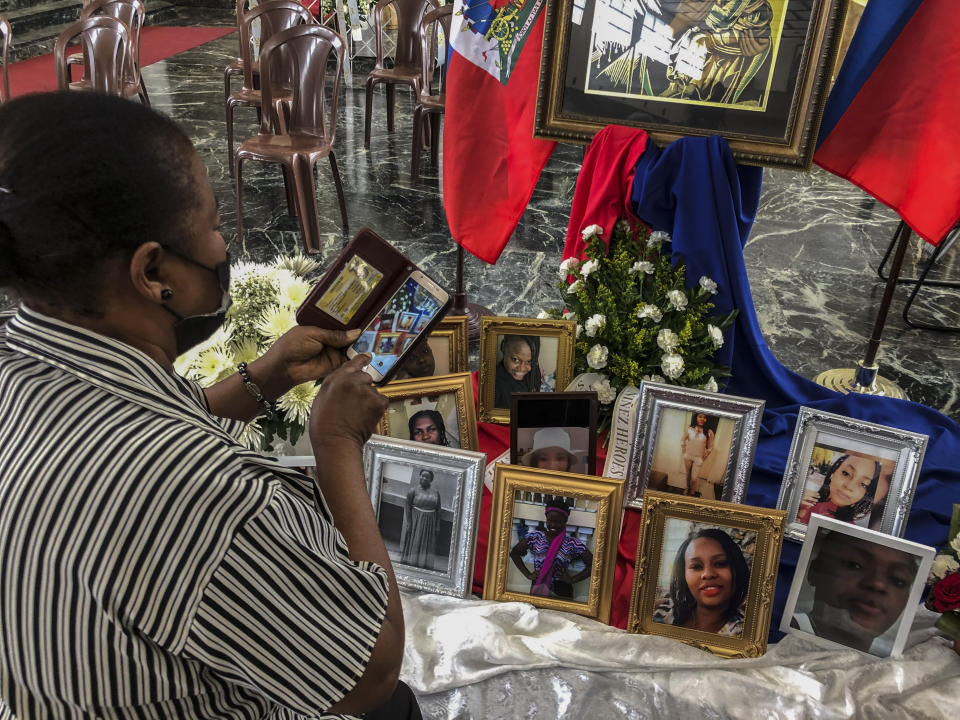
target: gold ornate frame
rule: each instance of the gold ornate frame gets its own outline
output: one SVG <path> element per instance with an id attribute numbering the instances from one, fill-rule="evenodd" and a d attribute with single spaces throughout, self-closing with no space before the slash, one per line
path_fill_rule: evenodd
<path id="1" fill-rule="evenodd" d="M 488 551 L 484 582 L 483 600 L 527 602 L 539 607 L 569 612 L 590 617 L 609 624 L 611 609 L 616 558 L 622 516 L 621 512 L 623 481 L 565 472 L 543 470 L 498 463 L 495 471 Z M 594 538 L 594 564 L 591 573 L 587 604 L 521 593 L 511 592 L 506 589 L 515 494 L 516 490 L 594 500 L 598 502 L 597 523 Z"/>
<path id="2" fill-rule="evenodd" d="M 571 51 L 571 25 L 569 21 L 574 0 L 554 0 L 547 5 L 534 130 L 535 137 L 565 142 L 589 143 L 598 131 L 610 123 L 641 128 L 649 133 L 651 139 L 662 146 L 684 136 L 704 136 L 720 134 L 727 140 L 737 162 L 755 165 L 806 170 L 811 167 L 816 140 L 833 73 L 848 0 L 818 0 L 811 3 L 811 30 L 803 40 L 801 59 L 786 120 L 785 137 L 778 141 L 731 130 L 720 132 L 712 128 L 653 122 L 639 123 L 626 116 L 612 115 L 581 116 L 563 112 L 567 59 Z"/>
<path id="3" fill-rule="evenodd" d="M 477 423 L 473 400 L 473 389 L 471 373 L 465 372 L 424 378 L 416 378 L 393 381 L 378 389 L 381 394 L 392 401 L 418 397 L 455 393 L 455 398 L 461 449 L 479 451 L 479 445 L 477 431 Z M 377 425 L 376 434 L 390 437 L 390 413 L 388 409 Z"/>
<path id="4" fill-rule="evenodd" d="M 510 408 L 495 408 L 495 382 L 497 359 L 497 348 L 496 335 L 533 335 L 543 338 L 558 338 L 555 390 L 564 391 L 573 380 L 574 349 L 576 322 L 572 320 L 535 319 L 483 316 L 481 320 L 479 384 L 479 421 L 506 424 L 510 421 Z"/>
<path id="5" fill-rule="evenodd" d="M 449 365 L 451 373 L 469 372 L 468 340 L 468 316 L 446 316 L 438 322 L 430 333 L 428 338 L 446 338 L 449 343 Z"/>
<path id="6" fill-rule="evenodd" d="M 772 612 L 780 553 L 784 534 L 786 515 L 784 511 L 710 500 L 691 498 L 663 492 L 647 491 L 644 497 L 643 513 L 627 627 L 629 632 L 662 635 L 707 650 L 724 657 L 757 657 L 765 653 Z M 726 637 L 713 633 L 654 622 L 653 615 L 657 598 L 657 580 L 663 560 L 660 556 L 663 542 L 665 520 L 672 518 L 756 532 L 756 542 L 745 606 L 742 638 Z"/>

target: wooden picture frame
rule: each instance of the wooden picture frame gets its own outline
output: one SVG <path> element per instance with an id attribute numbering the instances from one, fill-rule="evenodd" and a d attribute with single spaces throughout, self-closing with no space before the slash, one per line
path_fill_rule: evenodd
<path id="1" fill-rule="evenodd" d="M 467 316 L 445 316 L 433 329 L 427 339 L 428 344 L 435 339 L 447 342 L 447 361 L 449 368 L 449 373 L 469 372 L 469 332 Z M 433 353 L 437 355 L 437 348 Z"/>
<path id="2" fill-rule="evenodd" d="M 642 381 L 637 419 L 634 430 L 625 491 L 625 505 L 641 509 L 646 489 L 687 494 L 691 483 L 701 495 L 710 499 L 739 503 L 745 499 L 765 404 L 763 400 L 753 399 L 646 381 Z M 709 420 L 704 426 L 714 433 L 702 449 L 707 453 L 698 465 L 692 458 L 696 455 L 693 445 L 700 439 L 698 434 L 688 437 L 699 417 L 703 416 Z M 678 473 L 686 474 L 679 489 L 677 483 Z M 673 440 L 673 447 L 663 444 L 669 439 Z M 712 496 L 706 489 L 712 485 Z M 696 475 L 691 482 L 689 473 Z M 723 465 L 717 462 L 723 456 Z"/>
<path id="3" fill-rule="evenodd" d="M 598 404 L 597 392 L 553 392 L 549 393 L 515 393 L 511 395 L 510 427 L 510 463 L 591 475 L 596 475 Z M 544 458 L 544 452 L 553 454 Z"/>
<path id="4" fill-rule="evenodd" d="M 806 533 L 806 525 L 815 514 L 827 515 L 899 537 L 904 534 L 928 440 L 924 435 L 805 407 L 800 407 L 776 507 L 787 512 L 788 522 L 786 533 L 788 539 L 802 542 Z M 844 503 L 846 496 L 834 496 L 833 478 L 849 471 L 845 464 L 832 468 L 845 454 L 855 474 L 864 473 L 863 496 L 852 503 Z"/>
<path id="5" fill-rule="evenodd" d="M 473 399 L 473 386 L 471 373 L 456 373 L 447 375 L 394 381 L 377 389 L 392 402 L 377 427 L 377 434 L 397 439 L 410 440 L 409 421 L 422 410 L 438 412 L 443 427 L 436 427 L 437 438 L 456 436 L 458 446 L 463 449 L 477 451 L 479 447 L 476 416 Z M 456 432 L 449 426 L 452 419 L 456 419 Z M 442 402 L 444 396 L 449 396 L 450 401 Z"/>
<path id="6" fill-rule="evenodd" d="M 646 491 L 627 628 L 629 632 L 661 635 L 704 649 L 724 657 L 757 657 L 765 653 L 785 523 L 784 511 L 687 497 L 653 491 Z M 697 586 L 698 578 L 718 555 L 725 558 L 727 572 L 713 570 L 709 587 Z M 718 621 L 724 623 L 717 629 L 703 629 L 696 624 L 711 617 L 718 607 L 723 610 Z M 691 578 L 696 585 L 690 590 Z"/>
<path id="7" fill-rule="evenodd" d="M 538 371 L 542 374 L 539 390 L 526 387 L 521 391 L 546 392 L 566 389 L 573 378 L 574 349 L 576 322 L 571 320 L 533 319 L 484 316 L 481 320 L 479 386 L 479 418 L 480 422 L 508 423 L 510 419 L 509 388 L 500 386 L 501 378 L 506 378 L 506 368 L 499 374 L 498 369 L 502 359 L 502 345 L 511 337 L 524 339 L 521 350 L 527 370 L 522 381 L 516 381 L 517 385 L 531 385 L 530 373 Z M 550 386 L 553 390 L 542 390 Z M 508 378 L 503 384 L 511 382 Z"/>
<path id="8" fill-rule="evenodd" d="M 364 446 L 364 466 L 368 489 L 381 533 L 392 561 L 398 584 L 403 588 L 464 598 L 469 596 L 472 588 L 476 528 L 478 520 L 486 454 L 455 448 L 431 446 L 420 443 L 373 435 Z M 430 473 L 429 489 L 436 493 L 437 503 L 431 507 L 429 496 L 412 510 L 418 499 L 414 496 L 419 476 L 424 470 Z"/>
<path id="9" fill-rule="evenodd" d="M 614 574 L 621 521 L 622 481 L 511 465 L 496 464 L 483 598 L 487 600 L 528 602 L 538 607 L 560 610 L 593 618 L 605 623 L 610 621 Z M 532 570 L 521 555 L 519 562 L 534 576 L 524 576 L 511 554 L 520 549 L 540 555 L 540 571 L 550 552 L 545 548 L 552 544 L 546 531 L 537 526 L 558 516 L 553 504 L 561 505 L 568 512 L 562 548 L 550 565 L 562 561 L 564 572 L 580 573 L 585 572 L 584 549 L 590 552 L 589 583 L 580 589 L 587 577 L 569 585 L 569 597 L 565 597 L 562 581 L 556 577 L 546 579 L 544 595 L 533 594 L 538 578 L 535 556 Z M 536 550 L 529 544 L 534 540 L 545 546 Z M 520 540 L 527 540 L 521 549 Z"/>
<path id="10" fill-rule="evenodd" d="M 809 170 L 842 34 L 847 0 L 775 0 L 752 10 L 731 2 L 729 10 L 716 3 L 659 0 L 657 10 L 641 2 L 637 11 L 609 0 L 557 0 L 547 4 L 534 136 L 565 142 L 589 142 L 600 129 L 612 124 L 643 128 L 661 147 L 682 136 L 722 135 L 728 142 L 738 163 Z"/>

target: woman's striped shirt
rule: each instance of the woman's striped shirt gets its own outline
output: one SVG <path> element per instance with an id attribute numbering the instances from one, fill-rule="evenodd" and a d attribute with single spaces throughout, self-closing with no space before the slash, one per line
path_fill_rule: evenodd
<path id="1" fill-rule="evenodd" d="M 320 715 L 353 687 L 365 669 L 385 615 L 388 577 L 373 563 L 351 561 L 321 496 L 307 477 L 241 447 L 230 433 L 240 424 L 211 417 L 199 387 L 167 372 L 141 352 L 120 342 L 22 308 L 0 333 L 0 718 L 289 718 Z"/>

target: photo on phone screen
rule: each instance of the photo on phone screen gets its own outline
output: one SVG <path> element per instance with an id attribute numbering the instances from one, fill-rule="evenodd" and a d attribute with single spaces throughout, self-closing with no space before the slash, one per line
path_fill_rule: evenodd
<path id="1" fill-rule="evenodd" d="M 371 353 L 373 357 L 370 364 L 381 376 L 387 374 L 401 356 L 439 311 L 444 303 L 411 276 L 399 288 L 357 340 L 351 347 L 357 353 Z"/>

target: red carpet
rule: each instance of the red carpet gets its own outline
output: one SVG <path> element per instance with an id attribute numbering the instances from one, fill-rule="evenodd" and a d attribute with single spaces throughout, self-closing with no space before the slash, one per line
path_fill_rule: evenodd
<path id="1" fill-rule="evenodd" d="M 143 28 L 141 36 L 141 67 L 146 66 L 219 38 L 236 30 L 230 27 L 182 27 L 148 26 Z M 11 64 L 9 68 L 11 96 L 21 95 L 25 93 L 57 90 L 56 73 L 53 54 L 51 53 Z M 233 56 L 225 59 L 225 65 Z"/>

